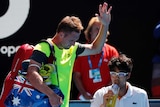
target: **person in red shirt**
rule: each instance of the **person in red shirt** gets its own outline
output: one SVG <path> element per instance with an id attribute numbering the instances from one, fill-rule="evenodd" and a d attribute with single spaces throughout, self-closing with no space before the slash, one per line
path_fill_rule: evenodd
<path id="1" fill-rule="evenodd" d="M 73 80 L 75 85 L 79 92 L 77 99 L 82 100 L 87 100 L 92 99 L 92 97 L 95 91 L 103 86 L 106 86 L 110 84 L 111 83 L 109 71 L 108 65 L 108 61 L 114 56 L 119 56 L 119 54 L 116 48 L 106 43 L 105 43 L 103 48 L 101 52 L 98 54 L 87 56 L 78 56 L 74 64 L 73 73 Z M 86 29 L 84 32 L 85 37 L 87 41 L 87 43 L 92 43 L 92 41 L 94 41 L 99 31 L 101 23 L 97 17 L 92 17 L 90 20 Z M 109 32 L 107 32 L 107 35 L 109 35 Z M 107 38 L 106 41 L 107 43 Z"/>

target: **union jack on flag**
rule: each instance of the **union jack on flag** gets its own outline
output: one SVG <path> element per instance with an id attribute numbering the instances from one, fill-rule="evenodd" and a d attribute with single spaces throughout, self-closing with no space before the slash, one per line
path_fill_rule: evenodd
<path id="1" fill-rule="evenodd" d="M 5 101 L 5 103 L 6 107 L 51 107 L 50 103 L 49 102 L 48 97 L 44 94 L 33 88 L 33 87 L 23 76 L 20 75 L 16 76 L 15 81 L 15 82 L 12 89 L 7 98 Z"/>
<path id="2" fill-rule="evenodd" d="M 15 82 L 13 87 L 14 89 L 18 89 L 18 93 L 22 93 L 23 91 L 29 96 L 33 95 L 32 94 L 31 91 L 34 91 L 34 89 L 32 85 L 22 76 L 17 76 L 15 80 L 14 79 Z"/>

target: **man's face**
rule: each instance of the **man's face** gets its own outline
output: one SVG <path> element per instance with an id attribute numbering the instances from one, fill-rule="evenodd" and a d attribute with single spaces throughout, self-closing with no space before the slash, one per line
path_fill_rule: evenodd
<path id="1" fill-rule="evenodd" d="M 119 87 L 124 87 L 126 83 L 128 78 L 129 78 L 130 73 L 126 73 L 126 71 L 117 69 L 113 70 L 115 71 L 110 71 L 110 75 L 111 77 L 112 83 L 119 85 Z"/>
<path id="2" fill-rule="evenodd" d="M 74 43 L 79 39 L 80 35 L 81 34 L 76 32 L 73 32 L 69 33 L 64 33 L 64 35 L 62 39 L 61 45 L 64 49 L 68 49 L 72 46 L 76 44 Z"/>

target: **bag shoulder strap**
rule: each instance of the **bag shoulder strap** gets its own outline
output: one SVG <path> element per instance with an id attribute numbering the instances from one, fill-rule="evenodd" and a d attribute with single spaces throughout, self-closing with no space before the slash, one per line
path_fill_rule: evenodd
<path id="1" fill-rule="evenodd" d="M 56 58 L 54 54 L 55 52 L 53 44 L 52 45 L 51 41 L 44 39 L 43 39 L 38 43 L 44 42 L 48 43 L 50 47 L 50 55 L 48 59 L 48 63 L 53 63 L 53 61 L 56 61 Z"/>
<path id="2" fill-rule="evenodd" d="M 55 52 L 53 44 L 52 45 L 51 41 L 43 39 L 39 42 L 45 42 L 49 44 L 50 48 L 50 55 L 48 59 L 48 63 L 53 63 L 53 60 L 56 68 L 56 72 L 58 85 L 59 88 L 59 78 L 57 68 L 57 66 L 55 62 L 56 62 L 56 58 L 54 54 Z"/>

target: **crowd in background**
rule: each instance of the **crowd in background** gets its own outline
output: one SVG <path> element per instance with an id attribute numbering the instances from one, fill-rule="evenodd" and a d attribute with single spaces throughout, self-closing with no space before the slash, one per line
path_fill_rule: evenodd
<path id="1" fill-rule="evenodd" d="M 88 65 L 89 66 L 91 65 L 86 63 L 84 65 L 83 61 L 88 62 L 87 59 L 88 56 L 85 57 L 87 58 L 77 58 L 77 60 L 75 62 L 75 66 L 73 70 L 73 76 L 71 92 L 71 100 L 73 99 L 84 100 L 91 99 L 93 98 L 93 94 L 97 91 L 96 90 L 103 86 L 106 86 L 110 84 L 106 82 L 108 84 L 105 84 L 104 83 L 99 86 L 96 86 L 97 83 L 91 82 L 88 83 L 89 79 L 89 74 L 87 74 L 89 71 Z M 154 46 L 153 51 L 154 51 L 154 55 L 152 61 L 151 61 L 153 65 L 152 66 L 152 72 L 151 89 L 151 98 L 160 98 L 160 64 L 160 22 L 158 22 L 153 31 Z M 86 34 L 87 29 L 82 37 L 83 36 L 85 35 L 85 36 L 85 40 L 81 42 L 85 43 L 86 41 L 89 42 L 89 38 L 84 34 Z M 92 25 L 90 19 L 90 23 L 87 24 L 90 25 L 90 32 L 93 24 L 94 27 L 93 20 L 92 18 Z M 109 70 L 105 70 L 106 74 L 110 71 Z M 89 91 L 89 90 L 95 90 L 90 92 Z M 91 37 L 93 35 L 90 35 L 90 39 Z M 78 72 L 80 74 L 75 74 Z M 109 78 L 110 78 L 110 76 L 106 77 Z M 88 72 L 85 71 L 88 70 Z M 92 87 L 94 87 L 94 88 L 90 88 Z M 97 60 L 96 63 L 98 62 Z M 79 76 L 74 76 L 77 75 Z M 87 80 L 88 77 L 88 82 Z M 86 67 L 87 65 L 87 69 Z M 109 36 L 109 33 L 108 34 Z M 90 86 L 91 84 L 91 87 Z"/>

